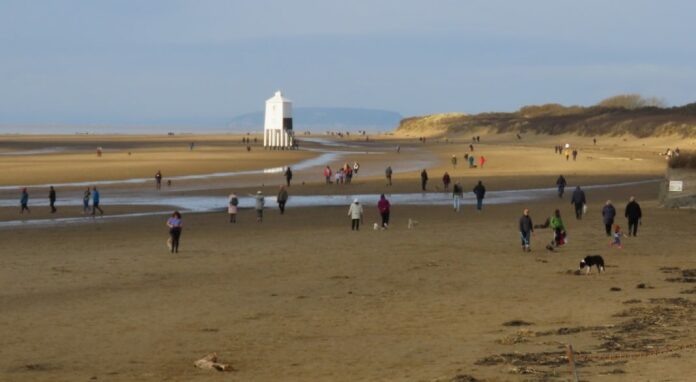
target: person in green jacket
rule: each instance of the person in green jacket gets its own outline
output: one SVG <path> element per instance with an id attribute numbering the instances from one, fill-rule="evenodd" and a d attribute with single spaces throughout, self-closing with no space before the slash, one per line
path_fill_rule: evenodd
<path id="1" fill-rule="evenodd" d="M 535 228 L 545 228 L 549 227 L 553 230 L 554 234 L 554 240 L 545 248 L 551 251 L 555 250 L 553 249 L 564 245 L 566 242 L 566 228 L 561 217 L 559 209 L 556 209 L 551 217 L 549 217 L 543 225 L 535 226 Z"/>

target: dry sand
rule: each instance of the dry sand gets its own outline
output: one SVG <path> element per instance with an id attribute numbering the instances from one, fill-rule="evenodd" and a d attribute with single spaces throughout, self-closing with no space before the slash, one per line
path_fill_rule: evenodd
<path id="1" fill-rule="evenodd" d="M 683 270 L 696 269 L 693 257 L 695 213 L 657 208 L 657 184 L 588 191 L 590 211 L 583 221 L 574 220 L 568 200 L 548 199 L 522 204 L 488 206 L 478 215 L 470 205 L 457 215 L 449 207 L 394 206 L 390 230 L 374 232 L 370 226 L 379 219 L 375 206 L 366 206 L 365 224 L 360 232 L 350 232 L 346 207 L 292 208 L 283 216 L 271 205 L 262 224 L 255 223 L 252 211 L 242 210 L 236 225 L 229 224 L 225 213 L 186 214 L 180 254 L 171 256 L 164 245 L 168 234 L 162 216 L 45 228 L 1 229 L 0 288 L 0 381 L 118 381 L 301 380 L 354 381 L 371 380 L 448 381 L 469 375 L 484 381 L 568 380 L 562 352 L 568 342 L 579 352 L 608 355 L 648 351 L 674 345 L 695 343 L 696 298 L 679 292 L 695 290 Z M 491 189 L 552 186 L 559 171 L 567 175 L 569 182 L 597 183 L 658 177 L 665 162 L 639 143 L 605 150 L 613 157 L 634 156 L 642 161 L 604 159 L 591 148 L 582 149 L 580 161 L 570 164 L 553 155 L 551 140 L 520 144 L 501 136 L 497 142 L 482 144 L 491 166 L 484 169 L 458 169 L 453 173 L 469 185 L 481 176 Z M 667 354 L 610 361 L 580 361 L 580 378 L 595 381 L 689 381 L 696 351 L 684 350 Z M 642 203 L 645 218 L 638 237 L 625 239 L 624 250 L 610 249 L 601 224 L 598 206 L 611 197 L 622 216 L 624 202 L 633 194 Z M 556 208 L 562 208 L 571 242 L 555 254 L 542 249 L 552 233 L 540 230 L 533 239 L 533 253 L 520 252 L 516 223 L 523 207 L 529 207 L 538 224 Z M 389 161 L 425 152 L 441 158 L 441 164 L 431 167 L 431 178 L 448 168 L 450 151 L 463 153 L 469 142 L 420 145 L 402 140 L 402 154 L 364 158 L 363 166 L 378 172 Z M 379 192 L 387 189 L 380 174 L 356 178 L 356 184 L 339 186 L 311 183 L 316 175 L 300 173 L 306 184 L 293 186 L 290 193 Z M 608 263 L 605 275 L 580 276 L 573 273 L 581 257 L 600 253 Z M 216 351 L 223 362 L 230 362 L 238 371 L 223 373 L 195 369 L 192 361 Z M 411 193 L 418 187 L 417 170 L 399 176 L 392 190 Z M 414 231 L 406 228 L 408 217 L 420 221 Z M 513 319 L 528 322 L 530 326 L 504 326 Z M 1 210 L 2 221 L 14 218 L 9 209 Z M 596 157 L 592 165 L 583 155 Z"/>

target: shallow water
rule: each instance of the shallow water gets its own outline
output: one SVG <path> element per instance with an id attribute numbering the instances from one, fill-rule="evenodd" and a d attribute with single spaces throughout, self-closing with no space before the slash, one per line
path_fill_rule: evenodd
<path id="1" fill-rule="evenodd" d="M 189 213 L 225 211 L 227 207 L 227 197 L 219 196 L 169 196 L 147 197 L 115 196 L 117 197 L 102 197 L 102 205 L 153 206 L 167 207 Z M 348 206 L 356 197 L 364 206 L 375 206 L 379 198 L 378 194 L 363 194 L 345 195 L 312 195 L 290 196 L 286 208 L 318 207 L 325 206 Z M 557 188 L 538 188 L 531 189 L 488 191 L 483 204 L 507 204 L 555 197 Z M 393 205 L 409 205 L 434 206 L 451 205 L 453 194 L 441 192 L 388 194 L 387 197 Z M 71 218 L 15 220 L 0 222 L 0 228 L 28 226 L 40 226 L 92 222 L 93 218 Z M 633 186 L 660 182 L 660 178 L 649 180 L 611 184 L 583 186 L 584 190 Z M 95 219 L 99 221 L 125 218 L 168 214 L 170 212 L 145 212 L 139 213 L 103 216 Z M 59 199 L 56 204 L 59 208 L 70 207 L 81 208 L 82 202 L 78 199 Z M 254 195 L 238 195 L 240 208 L 253 208 L 255 203 Z M 465 193 L 461 201 L 462 205 L 473 205 L 476 201 L 472 192 Z M 18 207 L 18 200 L 0 200 L 0 207 Z M 277 208 L 275 196 L 266 196 L 266 208 Z M 48 206 L 48 202 L 44 200 L 31 206 Z"/>
<path id="2" fill-rule="evenodd" d="M 0 156 L 18 156 L 39 155 L 50 154 L 63 152 L 67 150 L 65 147 L 53 147 L 49 148 L 46 148 L 27 150 L 10 151 L 0 152 Z"/>
<path id="3" fill-rule="evenodd" d="M 321 155 L 290 164 L 293 171 L 300 171 L 316 167 L 322 167 L 330 163 L 337 162 L 342 156 L 355 155 L 355 151 L 336 150 L 332 147 L 340 147 L 342 144 L 325 139 L 317 138 L 311 141 L 325 146 L 328 148 L 304 148 L 301 150 L 312 152 L 317 152 Z M 165 179 L 175 181 L 206 180 L 218 178 L 227 178 L 252 175 L 279 174 L 283 172 L 286 167 L 277 167 L 254 170 L 222 172 L 190 175 L 174 176 L 168 177 Z M 135 178 L 116 180 L 86 181 L 43 184 L 27 186 L 30 188 L 47 188 L 51 186 L 59 188 L 116 185 L 136 185 L 154 182 L 154 177 L 149 177 L 145 178 Z M 408 166 L 394 167 L 394 173 L 410 171 L 421 167 L 425 167 L 434 162 L 423 160 L 413 160 L 407 162 Z M 21 189 L 25 185 L 11 185 L 7 186 L 0 186 L 0 191 L 16 190 Z M 364 151 L 359 154 L 379 155 L 385 153 L 380 151 Z"/>

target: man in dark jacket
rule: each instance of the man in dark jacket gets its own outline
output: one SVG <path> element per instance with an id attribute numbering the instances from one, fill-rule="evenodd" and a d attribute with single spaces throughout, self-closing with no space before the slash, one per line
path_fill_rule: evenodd
<path id="1" fill-rule="evenodd" d="M 477 201 L 477 210 L 480 212 L 482 208 L 482 203 L 485 196 L 486 190 L 481 181 L 478 181 L 478 184 L 474 187 L 473 192 L 475 194 Z"/>
<path id="2" fill-rule="evenodd" d="M 562 198 L 564 193 L 564 189 L 565 189 L 567 183 L 565 178 L 563 176 L 561 174 L 557 180 L 556 184 L 558 187 L 558 194 L 559 198 Z"/>
<path id="3" fill-rule="evenodd" d="M 606 235 L 611 237 L 611 229 L 614 222 L 614 219 L 616 215 L 616 211 L 610 200 L 608 200 L 602 210 L 603 222 L 605 226 Z"/>
<path id="4" fill-rule="evenodd" d="M 580 186 L 577 186 L 573 193 L 571 200 L 571 204 L 574 204 L 576 217 L 579 221 L 582 217 L 583 213 L 583 208 L 586 203 L 585 192 L 581 190 Z"/>
<path id="5" fill-rule="evenodd" d="M 422 191 L 426 191 L 426 187 L 428 180 L 428 175 L 426 170 L 424 168 L 421 173 L 421 179 Z"/>
<path id="6" fill-rule="evenodd" d="M 628 220 L 628 235 L 631 236 L 631 235 L 635 237 L 637 233 L 638 226 L 642 217 L 642 211 L 640 205 L 636 202 L 634 197 L 632 195 L 629 202 L 626 206 L 625 211 L 625 216 Z"/>
<path id="7" fill-rule="evenodd" d="M 56 198 L 56 192 L 53 186 L 50 186 L 49 195 L 49 203 L 51 211 L 51 213 L 55 213 L 57 210 L 55 206 Z"/>
<path id="8" fill-rule="evenodd" d="M 531 217 L 529 215 L 529 209 L 524 209 L 523 215 L 524 216 L 520 217 L 519 224 L 520 236 L 521 234 L 522 248 L 523 252 L 529 252 L 531 251 L 530 247 L 530 243 L 531 235 L 533 232 L 533 225 Z"/>
<path id="9" fill-rule="evenodd" d="M 285 175 L 287 187 L 290 187 L 293 174 L 290 167 L 288 166 L 284 174 Z"/>

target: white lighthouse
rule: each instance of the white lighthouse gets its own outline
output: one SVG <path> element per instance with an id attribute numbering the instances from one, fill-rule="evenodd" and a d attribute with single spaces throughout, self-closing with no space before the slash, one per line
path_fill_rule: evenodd
<path id="1" fill-rule="evenodd" d="M 264 137 L 264 147 L 275 149 L 279 149 L 292 148 L 294 141 L 292 114 L 292 102 L 288 99 L 283 97 L 281 91 L 276 91 L 273 97 L 267 100 L 265 108 Z"/>

